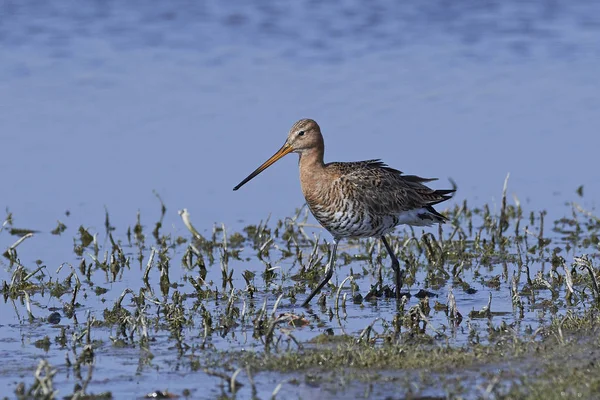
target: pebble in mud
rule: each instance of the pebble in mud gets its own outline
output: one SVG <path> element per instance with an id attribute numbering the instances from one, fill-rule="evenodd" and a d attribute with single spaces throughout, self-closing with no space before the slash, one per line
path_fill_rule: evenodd
<path id="1" fill-rule="evenodd" d="M 48 317 L 48 322 L 55 325 L 60 323 L 61 319 L 61 314 L 58 312 L 52 312 Z"/>

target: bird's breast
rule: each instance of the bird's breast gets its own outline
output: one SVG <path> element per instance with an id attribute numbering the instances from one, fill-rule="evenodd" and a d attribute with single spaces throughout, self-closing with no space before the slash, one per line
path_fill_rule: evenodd
<path id="1" fill-rule="evenodd" d="M 388 216 L 374 215 L 368 212 L 366 208 L 348 201 L 341 201 L 339 207 L 333 207 L 323 204 L 308 203 L 312 213 L 319 223 L 332 234 L 335 238 L 368 237 L 381 236 L 394 228 L 398 222 L 394 216 Z"/>

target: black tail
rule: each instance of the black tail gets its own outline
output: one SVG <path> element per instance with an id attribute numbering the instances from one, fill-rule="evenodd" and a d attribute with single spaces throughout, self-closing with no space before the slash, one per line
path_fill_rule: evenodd
<path id="1" fill-rule="evenodd" d="M 438 222 L 443 223 L 448 221 L 448 218 L 436 211 L 433 207 L 433 205 L 439 204 L 452 198 L 456 190 L 456 185 L 452 185 L 455 186 L 455 189 L 435 190 L 433 193 L 434 196 L 438 197 L 438 199 L 431 202 L 425 207 L 431 214 L 438 218 Z"/>

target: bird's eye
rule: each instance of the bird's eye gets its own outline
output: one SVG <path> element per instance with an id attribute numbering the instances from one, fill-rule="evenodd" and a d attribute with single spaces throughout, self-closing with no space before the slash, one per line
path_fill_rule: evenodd
<path id="1" fill-rule="evenodd" d="M 304 136 L 305 132 L 306 131 L 302 130 L 298 132 L 297 135 L 300 136 Z"/>

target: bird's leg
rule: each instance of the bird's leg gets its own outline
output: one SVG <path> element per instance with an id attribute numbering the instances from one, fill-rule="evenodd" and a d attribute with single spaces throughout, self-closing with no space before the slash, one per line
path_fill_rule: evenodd
<path id="1" fill-rule="evenodd" d="M 334 241 L 331 246 L 331 251 L 330 255 L 329 260 L 326 266 L 325 277 L 319 284 L 311 293 L 306 300 L 302 303 L 302 307 L 306 307 L 315 295 L 329 282 L 333 275 L 335 261 L 336 257 L 336 253 L 338 244 L 338 240 L 334 238 Z"/>
<path id="2" fill-rule="evenodd" d="M 402 271 L 401 273 L 399 262 L 391 247 L 384 236 L 381 236 L 381 240 L 386 248 L 387 251 L 392 261 L 392 269 L 394 270 L 396 283 L 396 298 L 400 300 L 400 290 L 402 286 Z"/>

